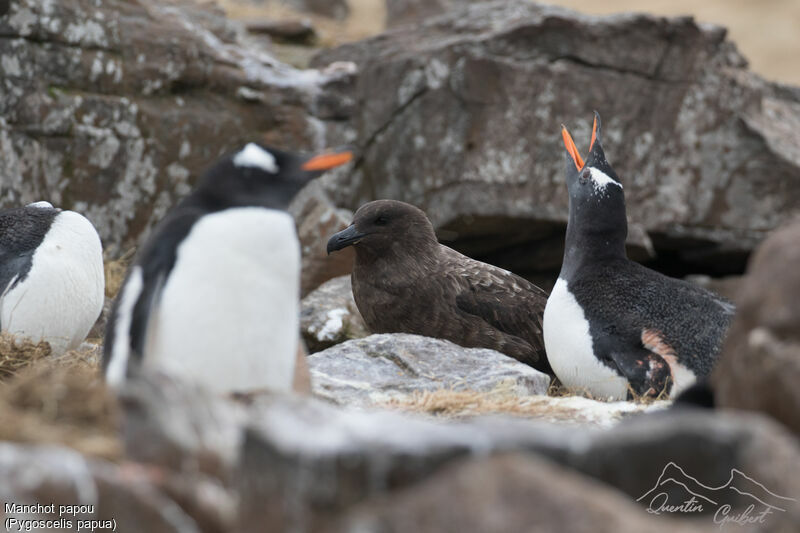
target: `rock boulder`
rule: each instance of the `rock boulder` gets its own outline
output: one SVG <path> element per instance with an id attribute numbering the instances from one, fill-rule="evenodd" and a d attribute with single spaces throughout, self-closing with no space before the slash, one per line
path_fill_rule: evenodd
<path id="1" fill-rule="evenodd" d="M 465 348 L 444 340 L 408 334 L 376 334 L 362 339 L 350 340 L 309 356 L 313 390 L 316 395 L 344 405 L 357 406 L 378 405 L 424 391 L 451 390 L 466 390 L 478 392 L 489 392 L 501 387 L 516 396 L 545 395 L 550 383 L 549 376 L 498 352 L 487 349 Z"/>
<path id="2" fill-rule="evenodd" d="M 185 0 L 106 1 L 78 0 L 63 2 L 24 0 L 7 3 L 6 13 L 0 13 L 0 61 L 2 65 L 0 80 L 0 197 L 4 206 L 43 200 L 81 212 L 95 224 L 108 251 L 115 256 L 138 244 L 142 237 L 191 186 L 200 173 L 218 157 L 254 139 L 296 149 L 321 149 L 320 121 L 313 115 L 322 86 L 337 79 L 339 72 L 300 71 L 280 63 L 262 51 L 240 44 L 237 27 L 225 19 L 220 11 Z"/>
<path id="3" fill-rule="evenodd" d="M 800 298 L 800 270 L 795 266 L 800 265 L 800 218 L 773 233 L 761 246 L 751 261 L 738 293 L 737 312 L 712 378 L 718 406 L 766 412 L 800 435 L 800 391 L 797 386 L 800 381 Z"/>
<path id="4" fill-rule="evenodd" d="M 714 503 L 689 515 L 708 532 L 720 529 L 712 520 L 721 505 L 740 512 L 750 504 L 761 505 L 739 490 L 753 494 L 758 484 L 775 494 L 766 503 L 777 507 L 766 517 L 768 530 L 790 532 L 800 518 L 800 504 L 793 498 L 800 490 L 800 448 L 795 438 L 766 417 L 685 411 L 634 417 L 610 429 L 571 428 L 538 421 L 509 419 L 505 417 L 481 417 L 466 421 L 444 423 L 391 412 L 342 409 L 316 401 L 260 399 L 251 405 L 252 420 L 245 433 L 237 486 L 242 499 L 239 511 L 240 526 L 248 531 L 256 525 L 275 530 L 298 528 L 308 531 L 340 531 L 332 526 L 340 515 L 374 498 L 411 505 L 409 490 L 430 491 L 426 481 L 440 469 L 459 460 L 515 451 L 540 455 L 623 492 L 630 503 L 639 499 L 640 506 L 659 509 L 660 498 L 653 504 L 652 489 L 657 486 L 671 504 L 679 505 L 687 495 L 679 484 L 661 486 L 670 475 L 683 472 L 718 493 L 716 498 L 706 493 Z M 391 503 L 372 509 L 358 508 L 369 516 L 402 519 L 387 509 Z M 455 491 L 464 497 L 450 500 L 451 509 L 469 508 L 472 491 Z M 423 507 L 410 506 L 407 519 L 424 521 Z M 640 520 L 652 520 L 654 528 L 664 518 L 631 511 Z M 592 510 L 574 509 L 575 515 L 594 514 Z M 669 517 L 676 520 L 688 518 L 681 514 Z"/>
<path id="5" fill-rule="evenodd" d="M 370 334 L 359 312 L 352 293 L 351 277 L 347 275 L 334 278 L 324 283 L 301 301 L 301 333 L 310 353 L 317 352 L 351 339 L 365 337 Z"/>
<path id="6" fill-rule="evenodd" d="M 564 178 L 564 151 L 558 127 L 568 124 L 582 151 L 587 150 L 594 108 L 603 116 L 606 153 L 624 183 L 630 222 L 642 226 L 658 257 L 684 272 L 741 273 L 748 254 L 767 232 L 798 212 L 800 198 L 800 90 L 768 82 L 747 70 L 746 63 L 721 27 L 697 23 L 690 18 L 665 18 L 641 14 L 590 16 L 555 7 L 518 0 L 473 3 L 366 40 L 320 53 L 314 63 L 323 66 L 335 61 L 354 61 L 360 69 L 349 92 L 358 105 L 348 108 L 349 134 L 362 149 L 353 174 L 332 184 L 330 191 L 337 204 L 353 209 L 370 200 L 388 197 L 413 203 L 426 211 L 443 239 L 465 253 L 527 275 L 559 269 L 568 202 Z M 646 239 L 629 240 L 630 251 L 646 254 Z M 346 130 L 330 130 L 330 143 L 345 142 Z"/>
<path id="7" fill-rule="evenodd" d="M 422 533 L 458 533 L 466 531 L 487 531 L 509 533 L 528 531 L 546 532 L 587 531 L 598 533 L 641 532 L 682 533 L 711 531 L 710 527 L 672 522 L 667 519 L 655 519 L 628 499 L 604 485 L 532 456 L 523 454 L 509 454 L 487 458 L 462 459 L 444 467 L 425 481 L 391 495 L 362 503 L 348 514 L 344 531 L 367 531 L 385 533 L 401 533 L 411 531 Z"/>

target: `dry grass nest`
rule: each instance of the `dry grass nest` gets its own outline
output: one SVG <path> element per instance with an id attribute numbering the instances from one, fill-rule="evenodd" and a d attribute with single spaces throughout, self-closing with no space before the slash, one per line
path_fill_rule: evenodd
<path id="1" fill-rule="evenodd" d="M 119 258 L 113 259 L 107 256 L 104 259 L 105 292 L 105 296 L 109 298 L 115 298 L 124 281 L 128 266 L 135 253 L 135 249 L 130 249 Z"/>
<path id="2" fill-rule="evenodd" d="M 51 354 L 51 348 L 48 342 L 41 342 L 35 343 L 28 339 L 17 338 L 6 333 L 0 333 L 0 381 L 5 380 L 15 375 L 18 371 Z"/>
<path id="3" fill-rule="evenodd" d="M 492 414 L 502 414 L 556 422 L 587 423 L 598 422 L 598 412 L 586 408 L 587 401 L 594 400 L 590 395 L 572 391 L 558 385 L 551 385 L 546 395 L 519 396 L 512 383 L 502 383 L 492 390 L 486 391 L 443 389 L 431 391 L 419 391 L 403 398 L 388 400 L 382 407 L 420 413 L 443 418 L 461 418 Z M 621 406 L 599 418 L 620 418 L 627 413 L 643 410 L 656 401 L 653 399 L 642 399 L 631 402 L 617 402 Z M 595 399 L 600 410 L 603 402 Z"/>
<path id="4" fill-rule="evenodd" d="M 97 357 L 94 351 L 72 351 L 57 357 L 51 355 L 50 346 L 46 342 L 34 343 L 2 333 L 0 340 L 0 440 L 28 443 L 65 445 L 87 455 L 117 460 L 123 454 L 119 435 L 119 411 L 114 397 L 107 389 L 98 371 Z"/>

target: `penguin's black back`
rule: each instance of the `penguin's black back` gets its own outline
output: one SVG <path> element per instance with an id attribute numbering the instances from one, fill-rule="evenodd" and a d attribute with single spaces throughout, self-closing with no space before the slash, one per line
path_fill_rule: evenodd
<path id="1" fill-rule="evenodd" d="M 585 313 L 596 352 L 606 352 L 610 350 L 628 351 L 632 347 L 641 347 L 643 331 L 648 330 L 657 332 L 662 340 L 673 349 L 680 363 L 690 369 L 698 376 L 708 376 L 722 344 L 727 327 L 732 319 L 734 310 L 733 304 L 702 288 L 681 280 L 668 277 L 625 258 L 617 258 L 583 265 L 568 280 L 568 287 Z"/>
<path id="2" fill-rule="evenodd" d="M 10 289 L 9 284 L 13 281 L 14 285 L 24 280 L 27 276 L 32 265 L 32 259 L 35 252 L 44 239 L 60 210 L 47 207 L 35 207 L 25 206 L 0 210 L 0 294 Z"/>

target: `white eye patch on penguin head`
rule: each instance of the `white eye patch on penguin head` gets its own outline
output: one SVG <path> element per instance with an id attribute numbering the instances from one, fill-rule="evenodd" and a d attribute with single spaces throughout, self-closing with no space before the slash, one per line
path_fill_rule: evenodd
<path id="1" fill-rule="evenodd" d="M 622 184 L 610 176 L 600 168 L 585 166 L 580 174 L 580 181 L 581 185 L 590 185 L 594 187 L 594 192 L 603 193 L 608 185 L 613 185 L 623 189 Z"/>
<path id="2" fill-rule="evenodd" d="M 270 173 L 274 174 L 278 173 L 280 169 L 278 165 L 275 157 L 271 152 L 255 143 L 249 143 L 239 152 L 233 158 L 233 164 L 237 167 L 242 167 L 257 168 Z"/>

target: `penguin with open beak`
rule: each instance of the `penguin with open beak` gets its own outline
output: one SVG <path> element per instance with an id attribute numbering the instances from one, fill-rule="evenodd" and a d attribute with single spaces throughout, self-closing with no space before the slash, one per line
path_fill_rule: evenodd
<path id="1" fill-rule="evenodd" d="M 117 385 L 139 370 L 163 372 L 220 393 L 290 390 L 295 370 L 299 325 L 300 248 L 293 218 L 287 211 L 290 202 L 307 183 L 329 169 L 347 163 L 353 156 L 348 150 L 305 156 L 252 143 L 225 157 L 209 169 L 192 192 L 167 214 L 138 254 L 115 301 L 107 329 L 104 351 L 104 373 L 109 384 Z"/>
<path id="2" fill-rule="evenodd" d="M 625 250 L 627 224 L 623 184 L 606 158 L 602 145 L 600 116 L 595 114 L 588 157 L 583 160 L 568 130 L 562 126 L 562 136 L 565 147 L 567 188 L 569 195 L 569 215 L 562 268 L 544 310 L 543 333 L 547 356 L 557 377 L 568 388 L 586 391 L 597 397 L 620 399 L 635 397 L 671 397 L 710 373 L 733 315 L 735 307 L 726 300 L 690 283 L 665 276 L 628 259 Z"/>

